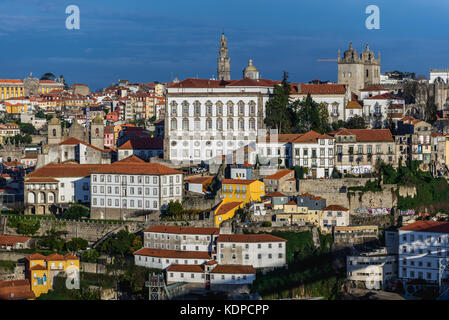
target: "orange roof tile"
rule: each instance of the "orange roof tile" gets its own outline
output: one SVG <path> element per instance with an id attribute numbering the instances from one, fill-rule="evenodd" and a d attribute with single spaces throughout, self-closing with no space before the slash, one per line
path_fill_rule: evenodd
<path id="1" fill-rule="evenodd" d="M 69 163 L 65 164 L 63 163 L 61 164 L 51 163 L 32 172 L 25 177 L 28 178 L 46 178 L 51 177 L 55 178 L 62 177 L 88 177 L 92 171 L 101 167 L 105 165 L 101 164 L 73 164 Z"/>
<path id="2" fill-rule="evenodd" d="M 253 266 L 239 265 L 217 265 L 210 273 L 217 274 L 255 274 L 255 270 Z"/>
<path id="3" fill-rule="evenodd" d="M 140 163 L 135 163 L 131 166 L 126 162 L 123 163 L 119 161 L 111 164 L 103 164 L 93 170 L 92 169 L 92 173 L 105 173 L 128 174 L 158 175 L 182 174 L 183 172 L 173 169 L 158 163 L 146 163 L 148 162 Z"/>
<path id="4" fill-rule="evenodd" d="M 427 220 L 429 221 L 417 221 L 409 225 L 399 228 L 399 230 L 417 231 L 422 232 L 446 233 L 449 233 L 449 222 L 439 222 L 431 220 Z"/>
<path id="5" fill-rule="evenodd" d="M 286 197 L 286 195 L 280 192 L 277 191 L 269 194 L 266 194 L 265 197 Z"/>
<path id="6" fill-rule="evenodd" d="M 221 215 L 225 214 L 231 210 L 241 205 L 244 202 L 228 202 L 221 205 L 216 209 L 215 214 L 216 215 Z"/>
<path id="7" fill-rule="evenodd" d="M 299 137 L 292 141 L 294 143 L 318 143 L 318 139 L 333 139 L 333 137 L 326 134 L 321 134 L 312 130 L 299 136 Z"/>
<path id="8" fill-rule="evenodd" d="M 186 181 L 190 183 L 196 184 L 200 184 L 207 183 L 210 179 L 210 183 L 212 181 L 213 177 L 211 176 L 196 176 L 194 177 L 190 177 L 183 179 Z"/>
<path id="9" fill-rule="evenodd" d="M 31 237 L 16 236 L 10 235 L 0 235 L 0 245 L 14 245 L 18 243 L 24 243 L 31 239 Z"/>
<path id="10" fill-rule="evenodd" d="M 243 184 L 247 185 L 252 183 L 258 180 L 253 180 L 235 179 L 223 179 L 222 182 L 222 184 Z"/>
<path id="11" fill-rule="evenodd" d="M 191 272 L 202 273 L 204 272 L 203 267 L 202 265 L 170 265 L 167 269 L 168 272 Z"/>
<path id="12" fill-rule="evenodd" d="M 34 299 L 35 297 L 34 293 L 31 291 L 31 287 L 30 282 L 27 278 L 23 280 L 18 280 L 0 281 L 0 300 L 13 300 L 30 299 Z"/>
<path id="13" fill-rule="evenodd" d="M 283 169 L 285 170 L 281 170 L 271 175 L 264 177 L 264 179 L 277 180 L 278 180 L 289 174 L 294 173 L 294 171 L 293 170 Z"/>
<path id="14" fill-rule="evenodd" d="M 346 208 L 339 205 L 330 205 L 326 207 L 322 210 L 325 211 L 323 210 L 332 211 L 346 211 L 350 210 Z"/>
<path id="15" fill-rule="evenodd" d="M 345 85 L 341 84 L 307 84 L 301 83 L 295 84 L 291 83 L 291 94 L 306 94 L 310 93 L 311 95 L 324 94 L 346 94 L 346 89 Z"/>
<path id="16" fill-rule="evenodd" d="M 394 142 L 394 140 L 390 130 L 388 129 L 349 129 L 343 128 L 333 133 L 335 136 L 340 135 L 356 135 L 356 141 L 361 142 L 372 142 L 379 141 L 390 142 Z"/>

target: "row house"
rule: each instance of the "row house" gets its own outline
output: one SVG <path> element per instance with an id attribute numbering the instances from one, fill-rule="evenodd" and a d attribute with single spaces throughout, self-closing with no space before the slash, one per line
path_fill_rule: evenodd
<path id="1" fill-rule="evenodd" d="M 343 128 L 333 133 L 336 148 L 335 161 L 335 166 L 339 171 L 343 173 L 360 174 L 373 172 L 376 162 L 381 160 L 387 164 L 397 166 L 395 147 L 395 141 L 389 129 L 347 129 Z"/>
<path id="2" fill-rule="evenodd" d="M 148 163 L 135 156 L 131 156 L 120 161 L 107 165 L 102 165 L 92 172 L 91 177 L 91 218 L 96 219 L 102 219 L 125 220 L 129 218 L 140 220 L 145 219 L 147 214 L 156 211 L 164 210 L 170 201 L 177 201 L 182 202 L 183 184 L 183 173 L 160 164 L 156 163 Z"/>
<path id="3" fill-rule="evenodd" d="M 295 174 L 294 170 L 283 169 L 279 171 L 274 174 L 264 177 L 263 181 L 265 185 L 265 192 L 271 193 L 276 191 L 289 193 L 296 192 L 296 183 Z"/>

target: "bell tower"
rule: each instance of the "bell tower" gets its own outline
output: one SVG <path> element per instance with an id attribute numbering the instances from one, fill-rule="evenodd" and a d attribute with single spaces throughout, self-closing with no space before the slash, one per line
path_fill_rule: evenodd
<path id="1" fill-rule="evenodd" d="M 231 78 L 230 63 L 230 59 L 228 53 L 227 40 L 224 34 L 225 33 L 223 33 L 220 40 L 219 55 L 218 59 L 217 74 L 217 79 L 220 80 L 230 80 Z"/>

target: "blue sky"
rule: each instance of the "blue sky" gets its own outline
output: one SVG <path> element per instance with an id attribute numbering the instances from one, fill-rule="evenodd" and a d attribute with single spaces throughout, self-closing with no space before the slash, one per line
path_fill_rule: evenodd
<path id="1" fill-rule="evenodd" d="M 336 59 L 338 49 L 345 50 L 351 40 L 359 53 L 367 42 L 375 53 L 381 52 L 382 72 L 398 69 L 428 75 L 429 68 L 449 68 L 448 14 L 449 0 L 369 0 L 275 0 L 188 0 L 155 1 L 151 0 L 0 0 L 0 78 L 23 78 L 31 72 L 38 77 L 47 71 L 64 76 L 69 83 L 87 83 L 93 89 L 104 87 L 122 78 L 135 82 L 170 81 L 176 76 L 180 79 L 191 77 L 209 78 L 216 74 L 216 62 L 220 35 L 223 30 L 227 36 L 231 61 L 232 78 L 241 78 L 243 69 L 251 58 L 263 78 L 280 79 L 284 69 L 289 72 L 291 81 L 304 82 L 314 79 L 337 81 L 337 62 L 317 62 L 316 59 Z M 65 10 L 68 5 L 77 5 L 81 12 L 81 30 L 66 30 L 65 23 L 67 16 Z M 377 5 L 380 9 L 380 30 L 367 30 L 365 8 L 369 5 Z"/>

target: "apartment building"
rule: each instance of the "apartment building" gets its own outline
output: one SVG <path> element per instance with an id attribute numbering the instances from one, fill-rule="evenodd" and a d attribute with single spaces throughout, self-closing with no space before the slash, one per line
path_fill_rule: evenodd
<path id="1" fill-rule="evenodd" d="M 270 193 L 279 191 L 283 193 L 296 192 L 296 185 L 295 172 L 292 170 L 285 169 L 279 171 L 274 174 L 264 177 L 263 181 L 265 185 L 266 192 Z"/>
<path id="2" fill-rule="evenodd" d="M 330 232 L 333 227 L 340 227 L 349 226 L 350 220 L 349 213 L 349 209 L 338 205 L 329 205 L 322 209 L 322 217 L 320 220 L 320 227 L 322 231 Z"/>
<path id="3" fill-rule="evenodd" d="M 360 174 L 373 172 L 376 161 L 381 160 L 396 167 L 396 163 L 395 141 L 389 129 L 347 129 L 343 128 L 333 133 L 335 139 L 336 149 L 336 157 L 335 166 L 339 171 L 343 173 Z"/>
<path id="4" fill-rule="evenodd" d="M 183 173 L 160 164 L 156 163 L 147 163 L 135 156 L 131 156 L 120 161 L 107 165 L 102 165 L 92 172 L 91 177 L 91 218 L 98 219 L 104 219 L 125 220 L 129 218 L 140 220 L 144 220 L 147 214 L 155 211 L 164 210 L 170 201 L 182 201 L 183 183 Z"/>

